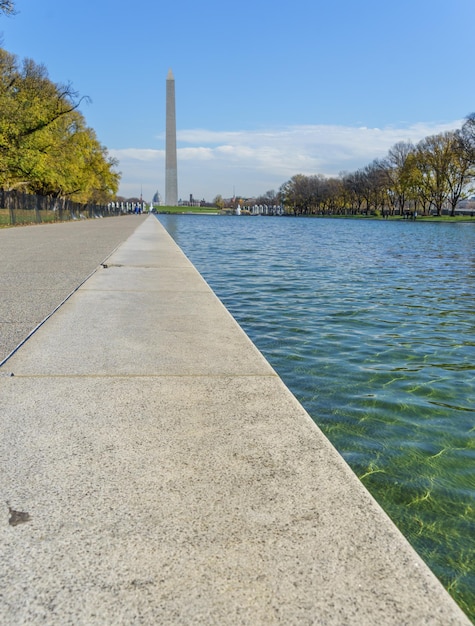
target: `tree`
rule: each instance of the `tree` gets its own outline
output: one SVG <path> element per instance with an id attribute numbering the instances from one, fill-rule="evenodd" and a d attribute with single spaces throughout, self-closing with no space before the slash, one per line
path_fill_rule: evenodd
<path id="1" fill-rule="evenodd" d="M 441 214 L 444 204 L 449 203 L 451 207 L 451 215 L 455 215 L 455 208 L 466 190 L 468 185 L 475 175 L 475 164 L 470 146 L 461 132 L 453 131 L 448 131 L 437 135 L 425 138 L 418 144 L 415 155 L 415 163 L 420 175 L 420 182 L 419 191 L 423 199 L 431 203 L 437 211 L 437 215 Z"/>
<path id="2" fill-rule="evenodd" d="M 415 164 L 420 175 L 419 186 L 419 192 L 423 199 L 428 202 L 436 209 L 437 215 L 441 215 L 443 207 L 448 198 L 450 190 L 448 181 L 449 173 L 449 166 L 451 158 L 451 142 L 448 136 L 449 132 L 441 134 L 427 137 L 419 142 L 416 147 L 415 155 Z"/>
<path id="3" fill-rule="evenodd" d="M 326 178 L 322 184 L 320 207 L 324 213 L 332 213 L 334 212 L 341 213 L 344 208 L 344 204 L 342 201 L 342 189 L 343 187 L 341 179 L 333 178 Z"/>
<path id="4" fill-rule="evenodd" d="M 383 212 L 388 203 L 388 178 L 386 166 L 384 162 L 376 159 L 364 168 L 363 172 L 364 176 L 364 191 L 368 211 L 374 210 Z"/>
<path id="5" fill-rule="evenodd" d="M 448 167 L 448 179 L 449 193 L 448 198 L 451 208 L 451 216 L 455 216 L 455 210 L 458 203 L 468 190 L 468 185 L 475 179 L 475 162 L 473 155 L 472 147 L 466 143 L 462 131 L 457 131 L 450 133 L 446 133 L 447 139 L 451 146 L 451 157 Z"/>
<path id="6" fill-rule="evenodd" d="M 71 198 L 81 202 L 94 201 L 103 202 L 116 193 L 120 176 L 114 169 L 118 163 L 108 157 L 107 152 L 99 143 L 93 130 L 88 127 L 78 108 L 81 101 L 69 85 L 54 84 L 49 78 L 45 67 L 27 59 L 20 65 L 14 55 L 0 48 L 0 187 L 10 189 L 20 186 L 33 193 Z"/>
<path id="7" fill-rule="evenodd" d="M 12 15 L 16 13 L 13 0 L 0 0 L 0 12 L 5 14 L 6 15 Z"/>
<path id="8" fill-rule="evenodd" d="M 38 150 L 35 165 L 29 172 L 29 190 L 37 194 L 71 198 L 76 201 L 86 203 L 91 201 L 97 204 L 108 201 L 118 191 L 119 175 L 114 169 L 117 165 L 116 161 L 108 157 L 106 149 L 100 145 L 93 130 L 87 127 L 83 116 L 75 110 L 68 116 L 60 118 L 46 129 L 38 133 L 35 137 L 36 145 L 40 140 L 46 149 Z"/>
<path id="9" fill-rule="evenodd" d="M 221 195 L 219 194 L 214 198 L 213 203 L 214 205 L 221 210 L 223 209 L 224 205 L 224 201 Z"/>
<path id="10" fill-rule="evenodd" d="M 459 132 L 459 136 L 463 142 L 467 155 L 470 159 L 472 164 L 475 165 L 475 113 L 472 113 L 467 116 L 463 125 Z"/>
<path id="11" fill-rule="evenodd" d="M 27 58 L 20 67 L 15 56 L 0 48 L 0 184 L 7 187 L 28 183 L 23 178 L 30 168 L 32 154 L 36 151 L 34 135 L 47 128 L 62 116 L 66 116 L 76 110 L 80 102 L 70 85 L 57 85 L 50 81 L 45 67 Z"/>
<path id="12" fill-rule="evenodd" d="M 265 205 L 272 206 L 278 203 L 277 195 L 275 191 L 275 190 L 268 190 L 265 194 L 256 198 L 256 203 L 259 205 Z"/>
<path id="13" fill-rule="evenodd" d="M 353 173 L 349 173 L 345 174 L 343 182 L 347 200 L 349 203 L 353 212 L 361 212 L 363 206 L 365 201 L 365 193 L 366 185 L 364 172 L 361 169 Z"/>
<path id="14" fill-rule="evenodd" d="M 284 205 L 292 210 L 295 215 L 302 214 L 307 214 L 312 211 L 318 204 L 319 185 L 322 177 L 314 176 L 306 176 L 302 174 L 297 174 L 281 186 L 279 193 Z"/>
<path id="15" fill-rule="evenodd" d="M 410 156 L 414 150 L 413 144 L 409 142 L 398 142 L 390 149 L 386 158 L 383 162 L 384 171 L 387 178 L 388 190 L 389 191 L 388 198 L 391 208 L 392 214 L 396 208 L 401 215 L 405 208 L 407 202 L 410 198 L 412 186 L 410 160 Z"/>

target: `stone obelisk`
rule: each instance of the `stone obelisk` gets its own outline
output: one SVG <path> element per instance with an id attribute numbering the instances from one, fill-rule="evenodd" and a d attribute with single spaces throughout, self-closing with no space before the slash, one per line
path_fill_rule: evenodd
<path id="1" fill-rule="evenodd" d="M 177 159 L 176 136 L 175 90 L 175 81 L 171 68 L 167 74 L 166 85 L 166 157 L 165 200 L 166 206 L 178 206 L 177 174 Z"/>

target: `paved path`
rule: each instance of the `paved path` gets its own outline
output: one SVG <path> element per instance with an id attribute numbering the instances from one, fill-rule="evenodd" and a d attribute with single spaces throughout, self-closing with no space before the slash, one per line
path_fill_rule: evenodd
<path id="1" fill-rule="evenodd" d="M 0 546 L 0 623 L 7 625 L 100 625 L 161 624 L 212 625 L 317 624 L 329 626 L 470 625 L 467 619 L 346 465 L 155 218 L 150 216 L 89 280 L 0 368 Z"/>
<path id="2" fill-rule="evenodd" d="M 75 289 L 93 272 L 109 254 L 133 232 L 144 216 L 127 215 L 119 217 L 53 224 L 0 229 L 0 362 Z"/>

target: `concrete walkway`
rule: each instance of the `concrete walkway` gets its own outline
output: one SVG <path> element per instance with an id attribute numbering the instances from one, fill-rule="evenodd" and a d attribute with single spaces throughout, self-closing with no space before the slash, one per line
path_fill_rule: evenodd
<path id="1" fill-rule="evenodd" d="M 466 625 L 470 622 L 370 496 L 155 218 L 151 216 L 138 226 L 134 233 L 0 369 L 0 499 L 4 510 L 0 522 L 0 623 L 7 625 L 64 624 L 85 625 L 173 624 L 392 625 Z"/>
<path id="2" fill-rule="evenodd" d="M 106 256 L 131 235 L 145 216 L 128 215 L 101 219 L 0 229 L 0 364 L 12 350 L 93 272 Z"/>

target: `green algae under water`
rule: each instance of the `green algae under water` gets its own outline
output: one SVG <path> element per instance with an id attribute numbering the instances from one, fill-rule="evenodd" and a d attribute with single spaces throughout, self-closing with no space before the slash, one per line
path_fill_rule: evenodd
<path id="1" fill-rule="evenodd" d="M 370 491 L 468 615 L 475 622 L 475 224 L 452 224 L 284 218 L 160 216 L 160 220 L 230 311 Z"/>

